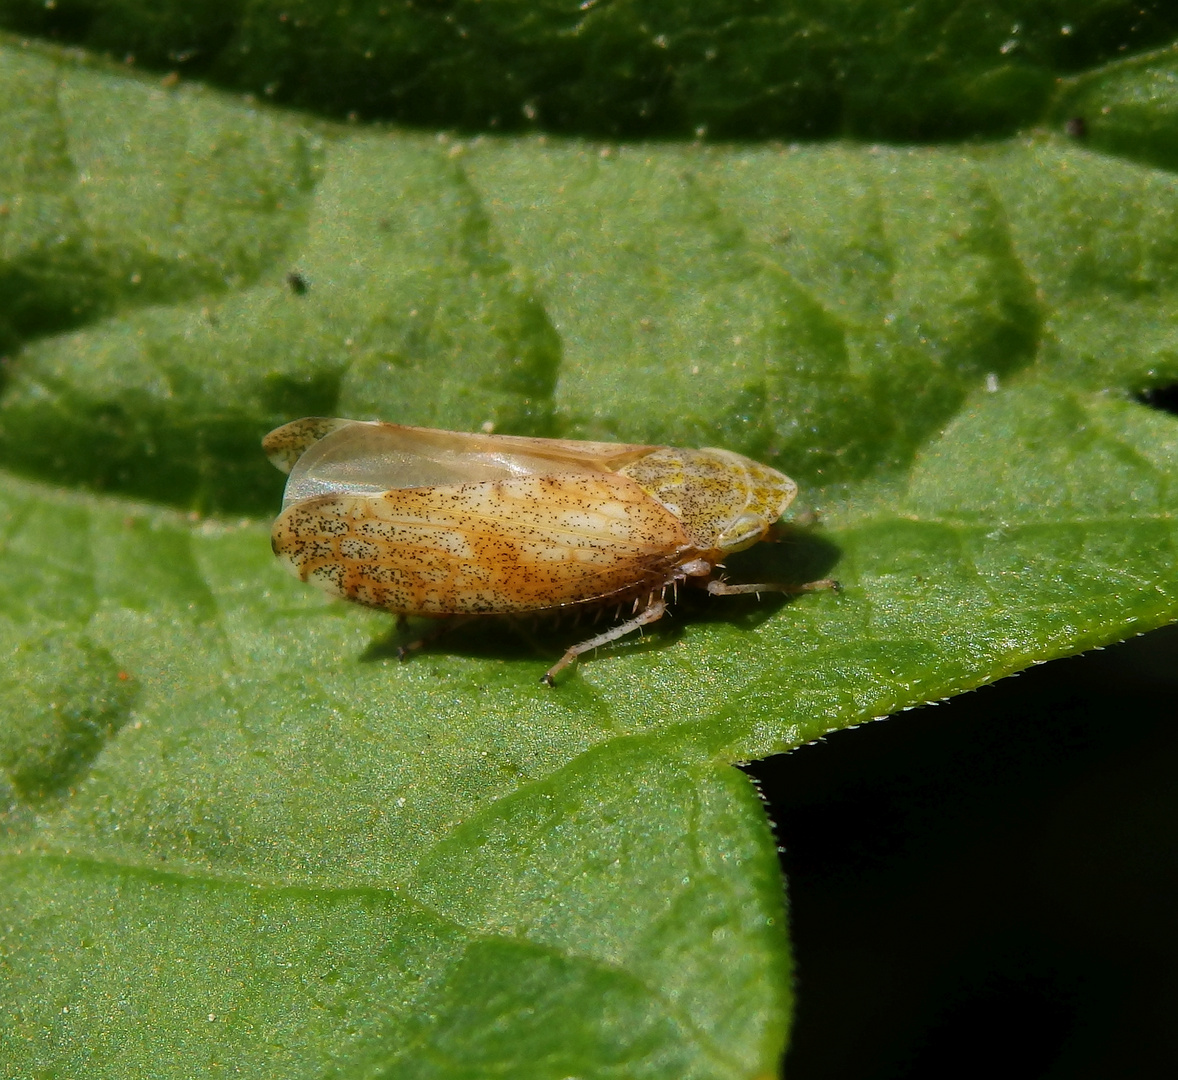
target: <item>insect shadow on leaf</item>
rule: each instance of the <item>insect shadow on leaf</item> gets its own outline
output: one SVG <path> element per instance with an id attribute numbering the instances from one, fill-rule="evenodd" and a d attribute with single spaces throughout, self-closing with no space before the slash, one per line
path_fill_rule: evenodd
<path id="1" fill-rule="evenodd" d="M 418 653 L 440 653 L 473 659 L 509 661 L 551 656 L 554 643 L 569 643 L 609 627 L 627 617 L 631 607 L 604 604 L 554 613 L 442 618 L 400 617 L 388 632 L 374 639 L 359 657 L 360 662 L 381 662 L 393 659 L 406 660 Z M 665 649 L 677 643 L 692 624 L 724 623 L 748 632 L 763 624 L 800 595 L 777 592 L 750 593 L 719 597 L 708 595 L 705 588 L 680 587 L 665 616 L 636 635 L 602 646 L 601 650 L 627 654 Z M 774 582 L 799 586 L 825 578 L 841 559 L 842 549 L 820 534 L 786 525 L 775 543 L 762 544 L 726 558 L 723 579 L 734 586 L 744 582 Z"/>

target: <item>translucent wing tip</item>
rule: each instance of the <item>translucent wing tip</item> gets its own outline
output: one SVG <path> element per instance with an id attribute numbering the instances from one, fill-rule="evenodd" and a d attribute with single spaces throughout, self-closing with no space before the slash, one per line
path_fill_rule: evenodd
<path id="1" fill-rule="evenodd" d="M 307 417 L 283 425 L 271 431 L 262 440 L 263 450 L 274 466 L 284 473 L 289 473 L 294 465 L 307 449 L 330 433 L 355 421 L 337 418 Z"/>

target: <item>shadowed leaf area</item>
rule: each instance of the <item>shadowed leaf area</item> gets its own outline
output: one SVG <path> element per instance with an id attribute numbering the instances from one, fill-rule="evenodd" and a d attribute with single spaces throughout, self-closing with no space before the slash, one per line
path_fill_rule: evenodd
<path id="1" fill-rule="evenodd" d="M 923 0 L 898 6 L 874 0 L 828 0 L 824 4 L 717 0 L 683 2 L 586 0 L 414 3 L 403 0 L 354 0 L 333 6 L 309 0 L 217 0 L 199 5 L 169 0 L 145 6 L 137 0 L 3 0 L 0 25 L 107 53 L 126 63 L 196 77 L 324 114 L 483 130 L 541 129 L 598 136 L 691 135 L 701 129 L 717 137 L 820 137 L 840 134 L 898 139 L 954 138 L 973 132 L 1007 135 L 1035 118 L 1054 92 L 1055 80 L 1171 42 L 1178 27 L 1178 12 L 1165 0 L 1021 0 L 993 3 Z"/>
<path id="2" fill-rule="evenodd" d="M 1178 379 L 1178 187 L 1171 172 L 1178 114 L 1170 6 L 917 4 L 883 14 L 867 4 L 667 10 L 618 5 L 135 5 L 59 3 L 0 3 L 3 24 L 107 51 L 121 63 L 8 37 L 0 46 L 0 632 L 8 662 L 0 676 L 0 1058 L 16 1075 L 337 1077 L 748 1078 L 775 1076 L 786 1042 L 794 992 L 776 843 L 753 784 L 732 765 L 1175 620 L 1178 421 L 1166 408 Z M 475 431 L 732 448 L 796 478 L 808 524 L 730 561 L 731 580 L 801 581 L 833 573 L 844 589 L 773 601 L 696 597 L 645 635 L 600 651 L 548 690 L 536 680 L 585 626 L 476 623 L 399 664 L 389 617 L 330 601 L 282 572 L 267 542 L 283 484 L 258 447 L 267 430 L 303 415 L 338 415 Z M 552 131 L 677 133 L 1007 134 L 1005 139 L 932 146 L 588 141 Z M 549 133 L 455 136 L 333 125 L 165 75 L 173 68 L 319 112 L 493 129 L 544 124 Z"/>

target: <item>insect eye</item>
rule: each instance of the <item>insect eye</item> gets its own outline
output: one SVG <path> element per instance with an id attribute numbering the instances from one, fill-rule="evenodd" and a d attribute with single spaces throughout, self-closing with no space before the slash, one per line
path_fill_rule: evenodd
<path id="1" fill-rule="evenodd" d="M 767 532 L 769 524 L 760 514 L 746 512 L 741 514 L 726 528 L 719 535 L 716 541 L 717 547 L 727 552 L 736 552 L 746 549 L 761 540 Z"/>

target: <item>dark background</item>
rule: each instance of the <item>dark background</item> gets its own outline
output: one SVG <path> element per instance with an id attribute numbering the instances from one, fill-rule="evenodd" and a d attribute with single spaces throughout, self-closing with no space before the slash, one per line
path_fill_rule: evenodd
<path id="1" fill-rule="evenodd" d="M 907 712 L 747 767 L 760 781 L 777 831 L 789 887 L 799 1007 L 785 1073 L 789 1080 L 873 1078 L 1178 1077 L 1178 792 L 1178 714 L 1178 629 L 1177 625 L 1101 651 L 1044 665 L 940 705 Z"/>

